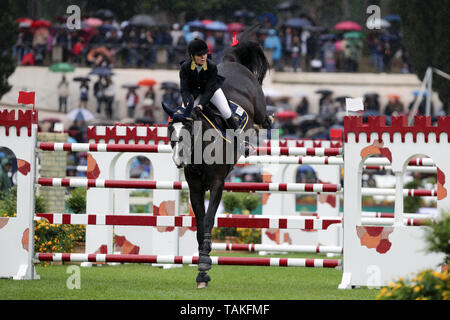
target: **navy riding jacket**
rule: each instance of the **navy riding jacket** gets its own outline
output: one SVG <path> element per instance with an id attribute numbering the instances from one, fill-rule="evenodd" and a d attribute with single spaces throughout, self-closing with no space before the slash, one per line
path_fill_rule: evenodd
<path id="1" fill-rule="evenodd" d="M 222 87 L 222 85 L 225 78 L 219 75 L 218 76 L 217 65 L 211 60 L 209 58 L 198 73 L 195 62 L 191 59 L 180 62 L 181 67 L 179 75 L 180 77 L 180 89 L 183 102 L 186 108 L 192 109 L 194 100 L 201 94 L 202 96 L 199 103 L 203 106 L 207 105 L 216 90 Z"/>

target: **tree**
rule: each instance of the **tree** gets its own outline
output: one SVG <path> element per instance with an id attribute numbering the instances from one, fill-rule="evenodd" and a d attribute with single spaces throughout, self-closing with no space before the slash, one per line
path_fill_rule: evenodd
<path id="1" fill-rule="evenodd" d="M 417 76 L 422 80 L 428 67 L 432 66 L 450 74 L 450 0 L 433 1 L 411 0 L 398 0 L 393 3 L 394 10 L 400 15 L 402 20 L 403 42 Z M 433 90 L 437 91 L 444 107 L 446 114 L 450 114 L 450 81 L 434 74 L 433 79 Z"/>
<path id="2" fill-rule="evenodd" d="M 12 17 L 9 13 L 9 2 L 12 2 L 13 0 L 7 1 L 0 1 L 0 31 L 1 29 L 0 35 L 0 98 L 5 94 L 11 89 L 11 85 L 9 85 L 8 80 L 9 76 L 15 71 L 15 64 L 14 60 L 12 56 L 12 49 L 15 43 L 15 37 L 18 32 L 17 27 Z"/>

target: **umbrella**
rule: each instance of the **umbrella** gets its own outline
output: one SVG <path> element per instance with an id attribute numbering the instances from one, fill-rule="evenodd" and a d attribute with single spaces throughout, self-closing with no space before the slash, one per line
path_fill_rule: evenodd
<path id="1" fill-rule="evenodd" d="M 103 21 L 97 18 L 91 18 L 93 17 L 89 18 L 88 18 L 83 21 L 88 25 L 92 27 L 97 27 L 103 24 Z"/>
<path id="2" fill-rule="evenodd" d="M 382 28 L 389 28 L 391 25 L 387 20 L 383 19 L 370 19 L 367 23 L 367 28 L 371 29 Z"/>
<path id="3" fill-rule="evenodd" d="M 111 10 L 107 9 L 100 9 L 95 12 L 94 17 L 104 20 L 111 20 L 115 18 L 115 15 Z"/>
<path id="4" fill-rule="evenodd" d="M 104 32 L 102 31 L 106 32 L 114 30 L 118 30 L 116 29 L 118 28 L 110 24 L 104 24 L 102 25 L 97 29 L 102 32 Z"/>
<path id="5" fill-rule="evenodd" d="M 177 90 L 179 89 L 179 85 L 175 82 L 174 82 L 166 81 L 168 82 L 163 82 L 161 85 L 161 89 L 173 89 Z"/>
<path id="6" fill-rule="evenodd" d="M 362 39 L 364 36 L 361 32 L 355 31 L 351 32 L 348 32 L 343 35 L 344 38 L 347 39 Z"/>
<path id="7" fill-rule="evenodd" d="M 202 21 L 198 20 L 194 20 L 189 22 L 186 24 L 190 27 L 199 28 L 204 28 L 205 26 Z"/>
<path id="8" fill-rule="evenodd" d="M 62 72 L 64 73 L 69 72 L 73 72 L 75 69 L 75 67 L 68 63 L 62 62 L 54 64 L 48 69 L 53 72 Z"/>
<path id="9" fill-rule="evenodd" d="M 286 20 L 283 25 L 284 27 L 297 28 L 304 28 L 309 27 L 312 25 L 311 22 L 305 19 L 301 18 L 291 18 L 287 20 Z"/>
<path id="10" fill-rule="evenodd" d="M 73 81 L 81 82 L 86 81 L 90 81 L 90 78 L 88 77 L 77 77 L 73 78 Z"/>
<path id="11" fill-rule="evenodd" d="M 236 10 L 238 11 L 234 11 L 233 16 L 238 18 L 251 19 L 255 17 L 255 14 L 253 12 L 246 10 Z"/>
<path id="12" fill-rule="evenodd" d="M 22 28 L 27 27 L 31 27 L 32 23 L 33 25 L 33 21 L 32 19 L 23 17 L 24 18 L 18 18 L 14 21 L 20 25 L 18 26 Z"/>
<path id="13" fill-rule="evenodd" d="M 144 79 L 143 79 L 138 82 L 138 85 L 141 86 L 153 86 L 157 83 L 156 80 L 148 78 Z"/>
<path id="14" fill-rule="evenodd" d="M 297 9 L 300 7 L 297 3 L 295 3 L 292 1 L 286 1 L 277 5 L 276 8 L 279 11 L 289 11 Z"/>
<path id="15" fill-rule="evenodd" d="M 121 88 L 132 89 L 137 89 L 139 86 L 135 84 L 125 84 L 121 86 L 123 87 Z"/>
<path id="16" fill-rule="evenodd" d="M 341 22 L 340 22 L 334 26 L 334 30 L 351 31 L 361 31 L 362 29 L 361 25 L 358 24 L 358 23 L 350 21 L 343 21 Z"/>
<path id="17" fill-rule="evenodd" d="M 235 22 L 227 24 L 227 28 L 228 32 L 241 32 L 245 27 L 245 25 L 241 23 Z"/>
<path id="18" fill-rule="evenodd" d="M 95 119 L 95 116 L 89 110 L 81 108 L 77 108 L 70 111 L 66 116 L 67 119 L 73 121 L 83 121 L 88 122 Z"/>
<path id="19" fill-rule="evenodd" d="M 336 40 L 337 38 L 338 37 L 334 34 L 324 34 L 319 37 L 319 38 L 321 41 Z"/>
<path id="20" fill-rule="evenodd" d="M 51 26 L 51 22 L 50 21 L 41 19 L 42 20 L 35 20 L 31 25 L 32 28 L 37 28 L 41 27 L 48 28 Z"/>
<path id="21" fill-rule="evenodd" d="M 104 67 L 99 67 L 95 68 L 88 74 L 91 75 L 107 76 L 111 76 L 114 75 L 114 74 L 111 69 Z"/>
<path id="22" fill-rule="evenodd" d="M 133 26 L 146 27 L 155 27 L 160 25 L 159 21 L 158 21 L 153 17 L 149 15 L 145 14 L 139 14 L 134 16 L 129 20 L 129 24 Z"/>
<path id="23" fill-rule="evenodd" d="M 333 94 L 333 91 L 328 89 L 322 89 L 315 91 L 315 93 L 325 95 L 329 95 Z"/>
<path id="24" fill-rule="evenodd" d="M 267 21 L 272 25 L 270 26 L 275 27 L 278 23 L 278 18 L 272 13 L 264 13 L 258 16 L 258 22 L 262 23 L 266 21 Z"/>
<path id="25" fill-rule="evenodd" d="M 292 119 L 294 119 L 298 117 L 298 115 L 296 112 L 288 110 L 283 110 L 285 111 L 281 111 L 274 113 L 275 117 L 281 120 Z"/>
<path id="26" fill-rule="evenodd" d="M 218 21 L 214 21 L 205 26 L 207 30 L 218 31 L 227 31 L 227 25 L 225 23 Z"/>
<path id="27" fill-rule="evenodd" d="M 208 19 L 205 19 L 201 20 L 202 24 L 206 26 L 207 25 L 213 22 L 213 20 Z"/>
<path id="28" fill-rule="evenodd" d="M 384 19 L 391 22 L 397 22 L 401 21 L 401 17 L 397 14 L 390 14 L 386 16 L 385 15 Z"/>

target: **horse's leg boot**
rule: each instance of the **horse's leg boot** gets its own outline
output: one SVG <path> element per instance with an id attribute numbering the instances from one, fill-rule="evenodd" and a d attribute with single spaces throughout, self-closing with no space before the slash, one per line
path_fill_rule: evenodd
<path id="1" fill-rule="evenodd" d="M 208 282 L 212 280 L 211 279 L 209 275 L 206 272 L 202 271 L 198 273 L 196 280 L 197 285 L 197 289 L 200 289 L 205 288 L 208 286 Z"/>
<path id="2" fill-rule="evenodd" d="M 212 261 L 209 255 L 201 255 L 199 256 L 198 265 L 198 270 L 201 271 L 206 271 L 210 270 L 212 265 Z"/>

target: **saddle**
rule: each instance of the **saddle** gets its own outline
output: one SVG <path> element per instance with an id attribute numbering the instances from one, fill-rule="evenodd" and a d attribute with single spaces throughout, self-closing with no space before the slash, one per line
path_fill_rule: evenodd
<path id="1" fill-rule="evenodd" d="M 210 103 L 204 110 L 200 111 L 201 116 L 210 123 L 212 127 L 216 130 L 225 141 L 230 142 L 226 137 L 226 129 L 230 129 L 229 128 L 225 120 L 217 109 L 214 105 Z M 238 125 L 238 132 L 242 133 L 248 122 L 248 115 L 246 111 L 241 106 L 234 102 L 230 100 L 228 100 L 229 105 L 232 112 L 232 117 L 234 117 Z"/>

